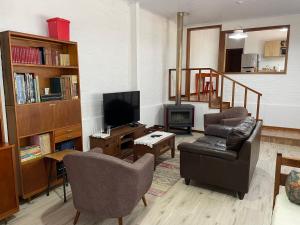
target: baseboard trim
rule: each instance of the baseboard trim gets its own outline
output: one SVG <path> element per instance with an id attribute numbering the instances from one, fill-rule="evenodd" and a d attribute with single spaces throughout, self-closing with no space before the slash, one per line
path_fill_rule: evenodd
<path id="1" fill-rule="evenodd" d="M 271 129 L 285 131 L 291 131 L 300 132 L 300 129 L 296 128 L 281 127 L 274 126 L 264 125 L 262 126 L 263 130 L 264 128 L 267 129 Z"/>
<path id="2" fill-rule="evenodd" d="M 200 133 L 204 133 L 205 132 L 200 130 L 194 129 L 192 129 L 192 132 Z M 159 128 L 164 128 L 164 125 L 154 125 L 149 128 L 161 127 Z M 182 131 L 185 129 L 181 128 L 171 128 L 174 130 L 178 130 Z"/>

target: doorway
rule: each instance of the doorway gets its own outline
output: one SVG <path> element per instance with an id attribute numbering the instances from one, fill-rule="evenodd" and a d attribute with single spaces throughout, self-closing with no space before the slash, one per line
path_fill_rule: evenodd
<path id="1" fill-rule="evenodd" d="M 243 51 L 243 48 L 238 48 L 240 49 L 226 49 L 226 57 L 225 72 L 241 72 L 241 63 Z"/>

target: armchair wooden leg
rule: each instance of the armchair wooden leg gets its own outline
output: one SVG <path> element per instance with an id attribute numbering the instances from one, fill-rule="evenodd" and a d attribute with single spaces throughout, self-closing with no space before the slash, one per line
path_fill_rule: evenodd
<path id="1" fill-rule="evenodd" d="M 78 221 L 80 214 L 79 210 L 78 212 L 77 210 L 76 215 L 74 219 L 73 225 L 77 225 L 76 224 Z"/>
<path id="2" fill-rule="evenodd" d="M 142 198 L 142 200 L 144 204 L 145 207 L 147 207 L 147 202 L 145 196 L 145 194 Z"/>
<path id="3" fill-rule="evenodd" d="M 121 217 L 118 218 L 118 223 L 119 225 L 123 225 L 123 218 Z"/>

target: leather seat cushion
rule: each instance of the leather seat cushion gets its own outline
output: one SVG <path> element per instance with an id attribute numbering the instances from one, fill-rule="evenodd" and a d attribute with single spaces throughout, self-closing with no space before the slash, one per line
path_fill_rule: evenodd
<path id="1" fill-rule="evenodd" d="M 238 126 L 234 127 L 233 127 L 231 131 L 227 137 L 226 144 L 228 150 L 231 150 L 238 151 L 241 147 L 243 143 L 251 134 L 254 128 L 255 128 L 256 122 L 255 118 L 251 117 L 246 117 Z"/>
<path id="2" fill-rule="evenodd" d="M 206 136 L 198 139 L 193 143 L 183 143 L 178 146 L 178 149 L 181 151 L 193 153 L 215 157 L 230 160 L 235 160 L 237 157 L 237 152 L 228 150 L 226 148 L 226 139 L 213 136 Z"/>

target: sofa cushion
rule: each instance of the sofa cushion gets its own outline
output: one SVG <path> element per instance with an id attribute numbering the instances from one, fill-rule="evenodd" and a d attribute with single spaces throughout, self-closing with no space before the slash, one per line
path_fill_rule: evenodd
<path id="1" fill-rule="evenodd" d="M 238 151 L 241 147 L 243 143 L 251 134 L 254 128 L 255 128 L 256 122 L 255 118 L 251 117 L 246 117 L 238 126 L 234 127 L 233 127 L 231 131 L 227 137 L 226 144 L 228 150 L 231 150 Z"/>
<path id="2" fill-rule="evenodd" d="M 300 204 L 300 173 L 293 170 L 289 173 L 289 174 L 286 180 L 285 189 L 286 187 L 286 193 L 288 197 L 288 199 L 292 202 L 296 204 Z"/>
<path id="3" fill-rule="evenodd" d="M 232 128 L 231 126 L 226 126 L 218 124 L 210 124 L 212 125 L 208 125 L 208 126 L 205 130 L 205 135 L 214 136 L 223 138 L 227 138 L 228 134 L 231 132 Z"/>
<path id="4" fill-rule="evenodd" d="M 178 149 L 183 152 L 187 152 L 202 155 L 211 156 L 228 160 L 235 160 L 237 157 L 237 153 L 234 151 L 226 150 L 226 139 L 221 138 L 212 136 L 206 136 L 198 139 L 193 143 L 182 143 L 178 145 Z"/>
<path id="5" fill-rule="evenodd" d="M 290 202 L 285 192 L 284 191 L 280 191 L 280 192 L 276 197 L 275 205 L 272 218 L 272 225 L 299 225 L 300 223 L 300 219 L 299 215 L 300 211 L 300 206 Z"/>

